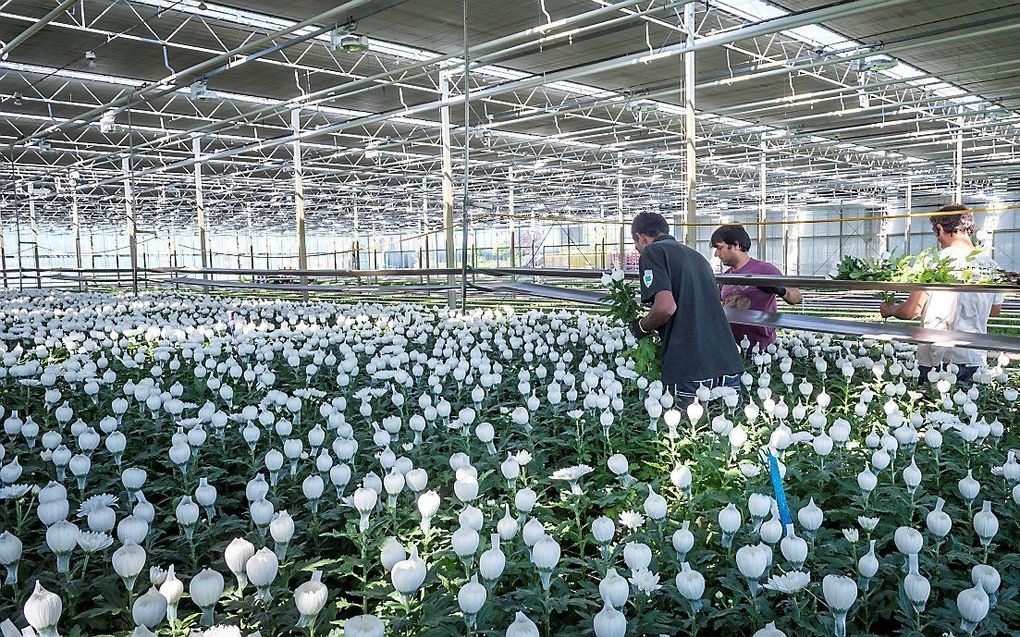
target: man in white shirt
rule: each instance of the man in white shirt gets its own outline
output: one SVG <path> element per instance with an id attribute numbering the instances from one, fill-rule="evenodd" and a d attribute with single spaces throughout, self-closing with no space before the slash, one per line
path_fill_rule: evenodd
<path id="1" fill-rule="evenodd" d="M 881 316 L 911 320 L 921 315 L 921 327 L 986 334 L 988 318 L 999 314 L 1003 298 L 1002 294 L 983 292 L 927 292 L 915 291 L 901 304 L 883 303 L 880 307 Z M 933 231 L 941 248 L 938 256 L 952 258 L 957 269 L 976 268 L 983 270 L 994 270 L 998 265 L 986 254 L 980 254 L 967 261 L 975 249 L 971 236 L 975 230 L 974 216 L 964 205 L 948 205 L 939 209 L 939 214 L 930 218 Z M 923 383 L 929 371 L 952 364 L 957 366 L 957 379 L 963 384 L 970 384 L 974 371 L 986 364 L 985 351 L 968 348 L 945 347 L 933 344 L 919 344 L 917 351 L 917 359 Z"/>

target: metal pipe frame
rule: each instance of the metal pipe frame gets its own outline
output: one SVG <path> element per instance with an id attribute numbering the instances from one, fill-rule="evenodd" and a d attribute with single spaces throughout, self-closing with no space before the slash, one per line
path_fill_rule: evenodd
<path id="1" fill-rule="evenodd" d="M 67 170 L 66 156 L 83 177 L 73 185 L 86 227 L 94 227 L 120 199 L 120 156 L 133 151 L 134 202 L 141 219 L 194 197 L 200 217 L 214 207 L 227 223 L 239 200 L 247 210 L 270 210 L 287 189 L 281 180 L 292 168 L 282 147 L 300 144 L 310 224 L 325 202 L 348 202 L 333 228 L 349 224 L 354 200 L 366 215 L 418 220 L 417 213 L 394 212 L 391 191 L 438 171 L 464 170 L 463 229 L 475 217 L 506 207 L 486 192 L 493 185 L 511 183 L 510 170 L 517 167 L 514 194 L 517 213 L 563 208 L 597 220 L 598 211 L 619 203 L 619 183 L 627 182 L 627 202 L 635 210 L 647 205 L 688 208 L 687 222 L 698 222 L 694 191 L 709 209 L 718 201 L 743 201 L 739 182 L 753 173 L 763 136 L 769 139 L 769 189 L 785 195 L 822 190 L 859 196 L 889 188 L 909 175 L 917 189 L 938 188 L 951 176 L 959 197 L 974 190 L 970 184 L 1007 178 L 1010 166 L 986 158 L 985 146 L 1011 148 L 1018 142 L 1017 119 L 997 117 L 1005 109 L 979 102 L 967 106 L 962 121 L 948 96 L 922 96 L 918 78 L 881 80 L 864 85 L 880 104 L 839 117 L 859 125 L 797 130 L 778 141 L 771 135 L 785 127 L 803 126 L 825 118 L 790 113 L 749 130 L 746 119 L 781 108 L 788 113 L 851 96 L 857 88 L 848 78 L 850 63 L 870 52 L 854 44 L 841 55 L 816 56 L 780 33 L 797 25 L 896 3 L 888 0 L 865 0 L 733 29 L 735 21 L 712 9 L 701 23 L 717 19 L 718 29 L 694 40 L 696 5 L 680 2 L 637 8 L 637 2 L 620 2 L 466 48 L 463 56 L 437 55 L 372 74 L 322 68 L 328 76 L 353 75 L 356 79 L 292 98 L 223 100 L 224 108 L 210 115 L 184 95 L 182 85 L 153 98 L 187 73 L 171 74 L 162 85 L 128 83 L 113 101 L 93 92 L 96 104 L 66 100 L 55 85 L 23 99 L 53 107 L 59 104 L 86 110 L 55 130 L 52 118 L 9 111 L 10 92 L 1 90 L 0 118 L 17 121 L 21 136 L 3 139 L 17 164 L 15 179 L 4 187 L 51 178 Z M 481 67 L 575 37 L 593 36 L 608 25 L 636 24 L 653 24 L 688 40 L 538 76 Z M 654 117 L 632 117 L 631 106 L 638 100 L 680 94 L 677 81 L 665 93 L 597 91 L 573 83 L 573 79 L 682 54 L 688 107 L 661 102 Z M 832 84 L 832 89 L 797 91 L 795 99 L 777 98 L 704 113 L 693 108 L 693 91 L 736 85 L 745 78 L 786 77 L 793 81 Z M 257 52 L 301 45 L 305 53 L 322 42 L 320 27 L 307 19 L 245 44 L 253 63 L 308 70 L 319 69 L 300 54 L 284 59 Z M 112 134 L 99 146 L 74 126 L 111 109 L 122 109 L 142 122 L 181 119 L 188 110 L 199 115 L 185 128 L 139 125 L 131 127 L 140 144 Z M 328 105 L 337 100 L 370 94 L 380 85 L 440 98 L 381 113 L 352 113 Z M 737 56 L 746 71 L 703 82 L 693 82 L 693 55 L 715 45 Z M 501 111 L 488 123 L 466 124 L 462 137 L 448 130 L 446 141 L 436 112 L 457 104 Z M 909 133 L 865 134 L 847 143 L 836 136 L 865 131 L 891 108 L 904 111 L 903 123 L 925 127 L 923 139 L 910 141 Z M 46 224 L 67 220 L 55 193 L 29 199 Z M 887 52 L 906 51 L 975 36 L 967 32 L 885 46 Z M 449 84 L 471 73 L 471 94 L 441 94 L 436 71 L 443 63 Z M 546 127 L 573 120 L 585 125 L 553 135 L 520 133 L 513 129 L 527 122 Z M 297 104 L 314 108 L 303 130 L 294 131 L 283 116 Z M 189 72 L 199 74 L 220 69 L 237 48 L 219 53 Z M 178 192 L 156 204 L 150 193 L 173 186 Z M 665 20 L 665 8 L 682 6 L 685 19 Z M 947 141 L 939 128 L 947 122 L 957 123 L 957 134 Z M 1004 75 L 1018 64 L 1013 59 L 990 64 Z M 187 147 L 205 132 L 206 155 Z M 102 32 L 98 19 L 88 24 L 60 27 Z M 465 151 L 441 166 L 444 147 Z M 1000 33 L 1016 25 L 986 26 L 976 33 Z M 266 230 L 280 218 L 255 214 Z M 877 169 L 890 185 L 869 186 Z M 53 150 L 27 145 L 46 136 Z M 83 75 L 63 82 L 95 86 Z M 370 144 L 377 159 L 367 165 L 363 157 Z M 544 163 L 537 174 L 524 168 L 533 161 Z M 179 40 L 169 44 L 184 48 L 196 46 Z M 152 42 L 170 42 L 152 32 Z"/>

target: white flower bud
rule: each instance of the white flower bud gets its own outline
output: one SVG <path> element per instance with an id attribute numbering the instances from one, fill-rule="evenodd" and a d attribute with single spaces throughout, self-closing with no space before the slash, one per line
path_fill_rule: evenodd
<path id="1" fill-rule="evenodd" d="M 689 563 L 685 562 L 681 565 L 681 571 L 676 577 L 676 585 L 681 595 L 686 599 L 692 601 L 697 601 L 701 599 L 705 590 L 705 579 L 701 573 L 691 569 Z"/>
<path id="2" fill-rule="evenodd" d="M 55 631 L 50 629 L 58 624 L 62 610 L 62 602 L 59 596 L 45 589 L 37 579 L 34 591 L 25 603 L 23 609 L 23 613 L 30 626 L 43 635 L 56 635 Z"/>
<path id="3" fill-rule="evenodd" d="M 849 609 L 856 600 L 858 592 L 857 583 L 852 579 L 848 577 L 831 574 L 824 577 L 822 584 L 823 595 L 830 610 L 834 612 L 843 612 Z"/>
<path id="4" fill-rule="evenodd" d="M 132 617 L 136 625 L 144 626 L 150 629 L 154 628 L 162 621 L 167 609 L 167 600 L 155 587 L 151 587 L 148 591 L 136 599 L 132 608 Z"/>
<path id="5" fill-rule="evenodd" d="M 485 587 L 479 583 L 477 575 L 472 575 L 471 580 L 458 591 L 458 604 L 462 612 L 466 615 L 475 615 L 480 611 L 486 600 L 487 596 L 487 592 Z"/>

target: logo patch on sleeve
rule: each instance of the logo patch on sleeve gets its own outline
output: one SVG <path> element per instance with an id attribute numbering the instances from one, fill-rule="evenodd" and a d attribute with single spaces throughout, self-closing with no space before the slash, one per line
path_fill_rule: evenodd
<path id="1" fill-rule="evenodd" d="M 654 274 L 652 270 L 646 269 L 643 273 L 643 283 L 645 287 L 649 287 L 652 283 L 653 279 L 653 274 Z"/>

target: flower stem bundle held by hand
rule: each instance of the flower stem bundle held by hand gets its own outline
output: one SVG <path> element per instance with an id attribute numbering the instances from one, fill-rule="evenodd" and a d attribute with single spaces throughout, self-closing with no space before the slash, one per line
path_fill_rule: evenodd
<path id="1" fill-rule="evenodd" d="M 660 352 L 661 348 L 658 333 L 654 330 L 646 330 L 639 323 L 643 314 L 636 285 L 625 281 L 623 270 L 617 270 L 603 275 L 602 282 L 607 288 L 610 307 L 608 314 L 628 326 L 628 330 L 638 343 L 635 347 L 627 351 L 626 355 L 635 361 L 635 372 L 653 380 L 661 376 Z"/>

